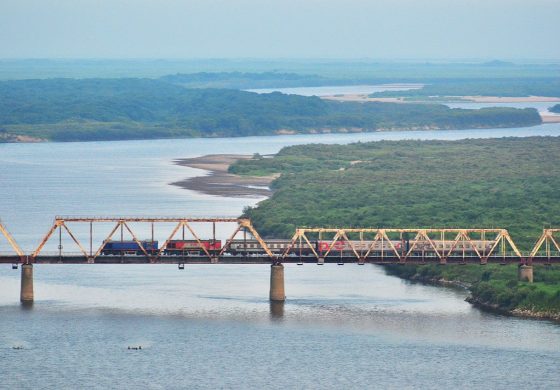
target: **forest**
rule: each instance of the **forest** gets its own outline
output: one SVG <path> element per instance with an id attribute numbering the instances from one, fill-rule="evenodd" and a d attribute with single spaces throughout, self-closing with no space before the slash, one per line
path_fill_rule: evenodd
<path id="1" fill-rule="evenodd" d="M 159 80 L 148 79 L 46 79 L 7 81 L 0 82 L 0 131 L 4 134 L 3 139 L 9 139 L 11 135 L 21 135 L 56 141 L 77 141 L 192 137 L 248 136 L 295 132 L 355 131 L 447 129 L 519 127 L 541 124 L 541 118 L 535 109 L 489 108 L 477 110 L 451 109 L 444 105 L 430 104 L 358 103 L 327 101 L 317 98 L 277 93 L 260 94 L 230 89 L 191 89 Z"/>

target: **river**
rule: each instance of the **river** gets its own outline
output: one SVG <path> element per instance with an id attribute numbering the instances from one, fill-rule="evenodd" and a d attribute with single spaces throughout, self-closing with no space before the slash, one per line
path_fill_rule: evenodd
<path id="1" fill-rule="evenodd" d="M 368 95 L 376 92 L 391 91 L 401 91 L 421 88 L 423 84 L 383 84 L 381 85 L 358 85 L 336 86 L 308 87 L 253 89 L 247 90 L 252 92 L 263 93 L 280 92 L 286 94 L 292 94 L 304 96 L 316 96 L 321 97 L 341 95 Z M 466 102 L 445 102 L 441 103 L 453 108 L 476 109 L 488 107 L 534 108 L 542 114 L 550 116 L 560 115 L 552 113 L 547 110 L 559 102 L 545 102 L 539 101 L 515 102 L 485 103 L 464 101 Z"/>
<path id="2" fill-rule="evenodd" d="M 19 272 L 6 265 L 0 266 L 0 388 L 209 388 L 480 388 L 505 389 L 525 387 L 549 389 L 559 386 L 560 326 L 548 322 L 513 318 L 481 312 L 464 301 L 465 291 L 413 284 L 385 274 L 379 266 L 286 265 L 287 301 L 283 307 L 271 307 L 268 301 L 268 266 L 196 265 L 181 271 L 174 265 L 35 265 L 35 304 L 31 310 L 19 306 Z M 508 129 L 308 135 L 265 137 L 36 144 L 0 144 L 0 217 L 26 251 L 32 250 L 57 215 L 238 216 L 244 207 L 256 203 L 260 199 L 232 199 L 197 194 L 168 184 L 202 171 L 173 165 L 173 159 L 219 153 L 274 153 L 284 146 L 311 142 L 340 143 L 386 139 L 456 139 L 511 136 L 560 135 L 560 123 L 519 129 Z M 0 242 L 0 252 L 9 250 L 5 242 Z M 128 346 L 142 345 L 142 350 L 128 350 Z"/>

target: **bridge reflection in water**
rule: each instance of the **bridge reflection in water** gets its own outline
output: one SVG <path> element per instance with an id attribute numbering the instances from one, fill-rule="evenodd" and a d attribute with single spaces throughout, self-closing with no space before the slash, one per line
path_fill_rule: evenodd
<path id="1" fill-rule="evenodd" d="M 176 264 L 183 270 L 186 264 L 220 263 L 225 264 L 271 264 L 270 302 L 284 302 L 284 271 L 282 263 L 315 264 L 335 263 L 342 265 L 347 263 L 402 264 L 463 264 L 474 263 L 483 265 L 488 263 L 519 264 L 519 279 L 533 282 L 532 263 L 551 264 L 560 262 L 559 229 L 545 229 L 531 251 L 525 254 L 521 253 L 506 229 L 449 229 L 337 228 L 297 228 L 291 239 L 262 239 L 250 220 L 242 218 L 195 218 L 171 217 L 157 218 L 137 217 L 56 217 L 53 224 L 32 253 L 25 253 L 0 221 L 0 232 L 12 249 L 11 253 L 0 253 L 0 263 L 11 263 L 15 269 L 22 263 L 21 301 L 28 302 L 33 301 L 33 264 L 116 264 L 167 263 Z M 161 246 L 155 235 L 156 226 L 161 229 L 161 224 L 171 229 Z M 96 232 L 99 225 L 111 226 L 109 233 L 99 242 Z M 217 226 L 223 232 L 225 225 L 230 230 L 224 243 L 217 236 Z M 149 232 L 150 239 L 139 239 L 136 231 Z M 56 243 L 56 251 L 45 250 L 46 245 Z M 70 252 L 65 249 L 67 241 L 75 248 Z M 203 234 L 212 238 L 202 238 Z"/>

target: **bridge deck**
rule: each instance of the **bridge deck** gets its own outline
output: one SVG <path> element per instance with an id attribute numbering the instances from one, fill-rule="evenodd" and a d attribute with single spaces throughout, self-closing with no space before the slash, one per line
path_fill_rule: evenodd
<path id="1" fill-rule="evenodd" d="M 144 256 L 100 256 L 95 259 L 94 264 L 208 264 L 215 263 L 205 256 L 161 256 L 157 258 L 151 258 Z M 362 262 L 373 264 L 440 264 L 440 260 L 436 256 L 426 257 L 413 256 L 403 261 L 396 257 L 368 257 Z M 28 260 L 35 264 L 88 264 L 88 259 L 83 256 L 40 256 Z M 217 259 L 218 264 L 272 264 L 271 257 L 264 255 L 258 256 L 223 256 Z M 479 257 L 465 257 L 447 257 L 446 264 L 485 264 Z M 302 263 L 315 264 L 319 262 L 315 256 L 289 256 L 281 260 L 282 263 Z M 324 259 L 324 263 L 361 263 L 355 256 L 329 256 Z M 505 264 L 519 264 L 519 258 L 515 256 L 506 257 L 496 256 L 487 258 L 486 263 Z M 560 264 L 560 257 L 535 257 L 531 260 L 533 264 Z M 26 262 L 20 256 L 0 256 L 0 263 L 11 264 Z"/>

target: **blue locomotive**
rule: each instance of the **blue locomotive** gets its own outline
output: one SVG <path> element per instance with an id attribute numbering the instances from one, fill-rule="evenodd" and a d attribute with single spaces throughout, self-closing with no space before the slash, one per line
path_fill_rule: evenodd
<path id="1" fill-rule="evenodd" d="M 106 242 L 101 253 L 104 255 L 144 255 L 144 253 L 136 241 L 132 240 L 128 241 L 110 241 L 112 240 Z M 158 241 L 144 240 L 140 242 L 142 246 L 148 254 L 156 254 L 158 251 Z"/>

